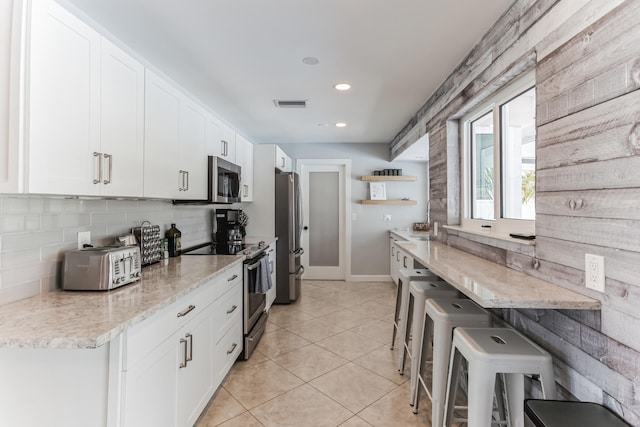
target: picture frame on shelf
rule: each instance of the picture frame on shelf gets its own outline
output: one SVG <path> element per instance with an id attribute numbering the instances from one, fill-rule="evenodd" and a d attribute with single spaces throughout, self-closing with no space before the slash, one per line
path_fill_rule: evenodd
<path id="1" fill-rule="evenodd" d="M 387 200 L 386 193 L 386 187 L 385 183 L 381 182 L 370 182 L 369 186 L 370 194 L 370 200 Z"/>

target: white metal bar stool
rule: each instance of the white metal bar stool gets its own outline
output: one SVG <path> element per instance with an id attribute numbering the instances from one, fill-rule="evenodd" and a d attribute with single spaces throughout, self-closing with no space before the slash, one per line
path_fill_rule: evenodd
<path id="1" fill-rule="evenodd" d="M 505 374 L 506 396 L 510 427 L 524 427 L 524 374 L 535 374 L 540 378 L 544 399 L 555 399 L 555 383 L 551 355 L 513 328 L 471 328 L 459 327 L 454 330 L 446 396 L 444 427 L 451 427 L 461 364 L 463 357 L 468 363 L 468 412 L 467 417 L 468 427 L 490 427 L 492 420 L 493 402 L 496 374 Z"/>
<path id="2" fill-rule="evenodd" d="M 408 294 L 408 289 L 410 281 L 415 280 L 440 280 L 440 278 L 428 269 L 401 269 L 399 272 L 399 278 L 397 288 L 395 308 L 391 346 L 391 350 L 393 350 L 398 329 L 400 324 L 406 322 L 406 318 L 402 316 L 407 313 L 402 309 L 405 305 Z"/>
<path id="3" fill-rule="evenodd" d="M 443 419 L 449 362 L 454 329 L 461 326 L 468 327 L 491 327 L 491 317 L 490 313 L 469 299 L 449 298 L 426 299 L 423 319 L 417 318 L 413 322 L 423 321 L 424 325 L 422 338 L 413 340 L 413 352 L 416 356 L 417 362 L 416 376 L 412 374 L 411 380 L 414 393 L 412 397 L 413 412 L 418 413 L 418 405 L 421 389 L 425 390 L 432 403 L 432 426 L 442 426 Z M 427 386 L 425 369 L 429 364 L 432 368 L 431 383 Z"/>
<path id="4" fill-rule="evenodd" d="M 426 300 L 430 298 L 456 298 L 460 295 L 457 290 L 445 281 L 419 281 L 413 280 L 409 286 L 409 296 L 406 309 L 407 317 L 406 327 L 404 333 L 404 342 L 401 350 L 399 371 L 402 376 L 404 373 L 404 368 L 407 356 L 411 362 L 411 378 L 413 379 L 417 374 L 418 367 L 416 363 L 418 359 L 413 351 L 413 342 L 422 338 L 424 322 L 424 305 Z M 413 396 L 414 390 L 410 389 L 409 396 Z M 414 382 L 410 381 L 413 387 Z"/>

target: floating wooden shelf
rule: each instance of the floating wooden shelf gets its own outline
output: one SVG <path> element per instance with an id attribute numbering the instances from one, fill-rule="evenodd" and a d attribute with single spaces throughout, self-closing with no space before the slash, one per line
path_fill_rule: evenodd
<path id="1" fill-rule="evenodd" d="M 360 179 L 362 181 L 414 181 L 418 180 L 416 176 L 392 176 L 377 175 L 373 176 L 361 176 Z"/>
<path id="2" fill-rule="evenodd" d="M 412 200 L 360 200 L 359 203 L 362 204 L 369 204 L 390 205 L 416 205 L 418 201 Z"/>

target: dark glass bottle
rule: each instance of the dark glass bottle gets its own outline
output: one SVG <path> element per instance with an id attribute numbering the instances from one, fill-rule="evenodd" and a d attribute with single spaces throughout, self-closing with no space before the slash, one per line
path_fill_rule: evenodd
<path id="1" fill-rule="evenodd" d="M 168 240 L 169 254 L 170 257 L 178 257 L 181 253 L 181 232 L 176 227 L 175 223 L 172 223 L 170 229 L 166 231 L 165 236 Z"/>

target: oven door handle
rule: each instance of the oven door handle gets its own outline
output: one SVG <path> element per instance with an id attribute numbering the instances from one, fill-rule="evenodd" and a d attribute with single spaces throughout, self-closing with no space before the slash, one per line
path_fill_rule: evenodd
<path id="1" fill-rule="evenodd" d="M 246 265 L 246 266 L 247 271 L 252 271 L 256 269 L 260 266 L 260 263 L 261 259 L 268 255 L 265 254 L 267 253 L 264 253 L 255 260 L 255 262 Z"/>

